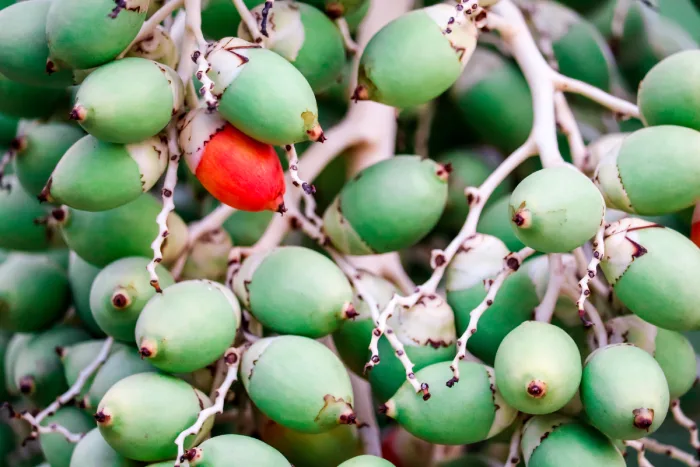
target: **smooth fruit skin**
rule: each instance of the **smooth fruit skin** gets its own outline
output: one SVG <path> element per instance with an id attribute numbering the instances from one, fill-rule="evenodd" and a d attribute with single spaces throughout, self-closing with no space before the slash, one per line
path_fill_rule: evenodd
<path id="1" fill-rule="evenodd" d="M 15 138 L 17 134 L 19 127 L 19 119 L 11 116 L 0 113 L 0 145 L 5 146 L 9 145 Z"/>
<path id="2" fill-rule="evenodd" d="M 225 283 L 228 266 L 228 255 L 233 245 L 229 234 L 222 228 L 219 229 L 209 232 L 198 239 L 194 244 L 182 270 L 180 277 L 182 279 L 208 279 L 217 282 Z"/>
<path id="3" fill-rule="evenodd" d="M 0 247 L 10 250 L 33 251 L 45 250 L 58 240 L 55 231 L 44 223 L 34 221 L 44 219 L 49 214 L 40 204 L 36 198 L 24 191 L 16 177 L 12 175 L 3 178 L 3 182 L 9 189 L 0 190 Z"/>
<path id="4" fill-rule="evenodd" d="M 477 232 L 493 236 L 499 239 L 505 244 L 509 251 L 515 252 L 521 250 L 525 246 L 516 236 L 511 226 L 510 217 L 510 192 L 496 200 L 491 204 L 485 207 L 477 226 Z"/>
<path id="5" fill-rule="evenodd" d="M 95 416 L 101 433 L 107 443 L 122 456 L 139 461 L 155 461 L 174 457 L 178 451 L 174 442 L 178 434 L 196 422 L 200 410 L 212 405 L 208 397 L 182 380 L 169 376 L 153 373 L 141 373 L 124 378 L 112 386 L 100 402 Z M 202 437 L 209 433 L 213 424 L 212 416 L 204 424 L 198 438 Z M 196 437 L 192 435 L 185 439 L 185 449 L 193 447 Z"/>
<path id="6" fill-rule="evenodd" d="M 214 40 L 219 40 L 236 32 L 241 21 L 241 18 L 233 3 L 227 0 L 207 0 L 202 3 L 202 31 L 207 38 Z M 264 0 L 244 0 L 244 3 L 249 10 L 264 2 Z"/>
<path id="7" fill-rule="evenodd" d="M 617 297 L 634 313 L 647 322 L 666 329 L 678 331 L 700 330 L 700 290 L 696 285 L 695 279 L 700 273 L 700 249 L 687 238 L 675 231 L 654 223 L 634 218 L 626 218 L 612 224 L 605 230 L 605 252 L 601 264 L 601 268 L 607 280 L 613 287 Z"/>
<path id="8" fill-rule="evenodd" d="M 71 457 L 69 467 L 139 467 L 141 464 L 135 461 L 125 458 L 112 449 L 106 442 L 97 427 L 90 431 L 76 444 Z"/>
<path id="9" fill-rule="evenodd" d="M 569 167 L 555 167 L 540 170 L 525 178 L 514 190 L 510 199 L 511 224 L 517 237 L 525 244 L 533 249 L 547 253 L 561 253 L 568 252 L 580 246 L 595 235 L 601 225 L 605 211 L 605 202 L 595 186 L 585 175 Z"/>
<path id="10" fill-rule="evenodd" d="M 361 455 L 348 460 L 337 466 L 340 467 L 391 467 L 394 465 L 392 463 L 382 458 L 370 455 Z"/>
<path id="11" fill-rule="evenodd" d="M 114 209 L 98 212 L 90 212 L 73 209 L 63 209 L 64 216 L 61 222 L 61 231 L 64 239 L 71 249 L 92 265 L 103 267 L 118 259 L 130 256 L 152 257 L 153 252 L 150 246 L 153 240 L 158 234 L 158 227 L 154 220 L 161 209 L 161 203 L 148 193 L 144 193 L 136 200 Z M 169 234 L 163 246 L 163 263 L 167 264 L 177 258 L 185 246 L 187 238 L 187 227 L 177 214 L 170 213 L 167 220 Z"/>
<path id="12" fill-rule="evenodd" d="M 90 307 L 90 292 L 94 279 L 99 273 L 101 269 L 88 263 L 78 256 L 75 252 L 71 251 L 69 256 L 68 277 L 74 306 L 77 314 L 83 324 L 91 334 L 97 337 L 105 336 L 105 334 L 95 320 Z"/>
<path id="13" fill-rule="evenodd" d="M 243 356 L 240 369 L 240 378 L 253 403 L 269 418 L 286 427 L 305 433 L 320 433 L 328 431 L 340 424 L 354 424 L 355 416 L 352 409 L 353 395 L 349 377 L 341 361 L 325 346 L 311 339 L 298 336 L 280 336 L 261 339 L 252 345 Z M 278 396 L 282 392 L 287 395 L 282 399 Z"/>
<path id="14" fill-rule="evenodd" d="M 66 381 L 70 387 L 78 380 L 81 371 L 91 364 L 102 349 L 106 340 L 88 340 L 69 346 L 60 349 L 60 356 Z M 95 374 L 92 374 L 87 380 L 78 396 L 83 397 L 89 389 Z M 118 351 L 127 348 L 119 343 L 113 343 L 109 352 L 108 357 Z"/>
<path id="15" fill-rule="evenodd" d="M 123 8 L 109 0 L 98 0 L 87 3 L 77 0 L 59 0 L 51 3 L 46 24 L 46 36 L 49 48 L 49 67 L 84 69 L 93 68 L 115 59 L 131 42 L 136 36 L 145 20 L 149 4 L 149 0 L 127 0 Z"/>
<path id="16" fill-rule="evenodd" d="M 126 257 L 113 262 L 100 271 L 94 279 L 90 292 L 90 307 L 93 318 L 103 332 L 122 342 L 133 343 L 136 323 L 142 311 L 151 298 L 156 295 L 156 291 L 150 284 L 150 275 L 146 268 L 151 259 L 143 257 Z M 159 264 L 156 268 L 161 288 L 167 288 L 176 282 L 169 271 Z"/>
<path id="17" fill-rule="evenodd" d="M 0 111 L 7 115 L 20 118 L 47 118 L 61 106 L 68 103 L 69 96 L 65 89 L 61 88 L 50 88 L 35 86 L 13 81 L 1 74 L 0 75 Z"/>
<path id="18" fill-rule="evenodd" d="M 19 388 L 15 381 L 14 372 L 18 358 L 18 355 L 24 351 L 33 338 L 34 334 L 24 333 L 13 333 L 8 343 L 4 353 L 3 363 L 4 371 L 4 388 L 10 396 L 18 396 L 20 393 Z"/>
<path id="19" fill-rule="evenodd" d="M 318 122 L 318 110 L 316 100 L 311 87 L 301 73 L 291 64 L 278 54 L 238 38 L 226 37 L 213 45 L 207 55 L 211 68 L 208 74 L 215 84 L 212 92 L 220 97 L 218 110 L 223 117 L 242 132 L 259 141 L 274 145 L 285 145 L 310 140 L 315 141 L 322 137 L 322 132 Z M 276 89 L 276 99 L 269 98 L 270 89 Z"/>
<path id="20" fill-rule="evenodd" d="M 652 356 L 638 347 L 627 344 L 615 344 L 595 350 L 588 358 L 583 370 L 580 391 L 586 415 L 594 426 L 612 439 L 638 439 L 656 431 L 664 421 L 669 407 L 669 389 L 662 369 Z"/>
<path id="21" fill-rule="evenodd" d="M 74 125 L 58 122 L 48 122 L 50 123 L 36 125 L 20 136 L 17 142 L 20 148 L 13 162 L 16 175 L 25 191 L 29 194 L 35 196 L 40 194 L 56 165 L 68 149 L 84 135 L 84 131 Z"/>
<path id="22" fill-rule="evenodd" d="M 663 125 L 638 130 L 626 137 L 619 146 L 609 152 L 601 161 L 596 170 L 594 181 L 601 191 L 609 207 L 641 215 L 659 215 L 672 213 L 694 205 L 700 197 L 700 190 L 695 182 L 700 176 L 700 132 L 695 130 L 679 126 Z"/>
<path id="23" fill-rule="evenodd" d="M 622 467 L 626 465 L 623 455 L 607 437 L 591 426 L 579 421 L 557 414 L 534 416 L 525 424 L 521 442 L 526 467 L 558 467 L 564 465 L 574 465 L 578 467 Z"/>
<path id="24" fill-rule="evenodd" d="M 204 442 L 196 449 L 197 453 L 189 464 L 200 467 L 217 467 L 227 465 L 234 466 L 239 465 L 243 466 L 254 465 L 258 467 L 291 467 L 290 463 L 277 450 L 261 441 L 251 437 L 233 434 L 227 434 L 214 437 Z"/>
<path id="25" fill-rule="evenodd" d="M 460 373 L 460 381 L 450 388 L 444 384 L 451 377 L 450 362 L 435 363 L 417 372 L 416 379 L 429 385 L 431 396 L 426 402 L 416 393 L 410 383 L 405 382 L 393 397 L 385 405 L 387 414 L 413 435 L 432 443 L 450 445 L 469 444 L 485 440 L 496 435 L 509 426 L 517 415 L 517 411 L 509 406 L 502 398 L 496 387 L 492 369 L 479 363 L 460 361 L 459 365 Z"/>
<path id="26" fill-rule="evenodd" d="M 10 378 L 9 371 L 11 365 L 6 365 L 5 360 L 8 356 L 12 337 L 16 334 L 9 331 L 0 331 L 0 399 L 4 401 L 10 400 L 10 394 L 6 382 Z"/>
<path id="27" fill-rule="evenodd" d="M 48 257 L 41 255 L 31 255 L 19 253 L 15 253 L 10 255 L 6 261 L 0 265 L 0 328 L 18 332 L 33 332 L 46 329 L 61 318 L 70 305 L 71 301 L 68 279 L 66 272 Z"/>
<path id="28" fill-rule="evenodd" d="M 19 2 L 0 11 L 0 41 L 3 45 L 0 55 L 0 73 L 15 81 L 29 85 L 62 88 L 73 84 L 71 70 L 48 74 L 46 67 L 46 61 L 49 53 L 46 35 L 46 25 L 52 0 L 38 0 L 27 3 Z"/>
<path id="29" fill-rule="evenodd" d="M 135 341 L 143 356 L 152 364 L 163 371 L 174 372 L 191 372 L 210 364 L 223 355 L 227 348 L 232 345 L 241 322 L 241 313 L 239 304 L 232 292 L 227 288 L 220 284 L 206 280 L 192 280 L 178 283 L 165 288 L 161 294 L 157 294 L 149 300 L 138 318 L 135 330 Z"/>
<path id="30" fill-rule="evenodd" d="M 334 202 L 324 213 L 325 230 L 334 246 L 343 253 L 357 255 L 391 252 L 412 246 L 430 232 L 437 223 L 444 209 L 448 193 L 446 169 L 433 161 L 415 156 L 401 155 L 375 164 L 363 170 L 347 182 Z"/>
<path id="31" fill-rule="evenodd" d="M 353 97 L 364 100 L 370 99 L 394 107 L 407 108 L 428 102 L 444 92 L 457 80 L 475 48 L 478 31 L 472 21 L 459 18 L 449 26 L 448 19 L 456 14 L 452 5 L 441 4 L 407 13 L 389 23 L 373 36 L 364 51 L 359 63 L 358 86 Z M 450 34 L 445 34 L 445 28 L 450 28 Z"/>
<path id="32" fill-rule="evenodd" d="M 70 467 L 71 461 L 71 457 L 77 445 L 66 440 L 62 434 L 58 433 L 47 433 L 38 435 L 42 451 L 47 460 L 52 467 Z M 89 431 L 95 426 L 94 421 L 90 416 L 76 407 L 67 406 L 60 409 L 52 416 L 46 418 L 46 424 L 56 423 L 63 426 L 71 432 L 78 433 Z"/>
<path id="33" fill-rule="evenodd" d="M 157 137 L 150 138 L 139 143 L 124 145 L 103 142 L 88 134 L 71 146 L 55 167 L 41 195 L 55 204 L 65 204 L 76 209 L 87 211 L 101 211 L 116 208 L 132 201 L 152 188 L 166 169 L 169 154 L 166 142 Z"/>
<path id="34" fill-rule="evenodd" d="M 129 57 L 103 65 L 89 75 L 80 86 L 71 115 L 87 132 L 104 142 L 127 144 L 140 142 L 155 135 L 165 128 L 172 116 L 182 107 L 184 94 L 182 82 L 175 71 L 165 65 L 142 58 Z"/>
<path id="35" fill-rule="evenodd" d="M 278 248 L 269 253 L 257 266 L 250 277 L 244 277 L 239 273 L 234 279 L 235 284 L 244 279 L 245 284 L 235 288 L 246 294 L 239 293 L 239 298 L 245 301 L 249 310 L 264 326 L 278 333 L 299 335 L 312 338 L 320 338 L 339 329 L 345 320 L 354 318 L 355 311 L 352 307 L 352 289 L 348 280 L 335 263 L 326 256 L 307 248 L 292 246 Z"/>
<path id="36" fill-rule="evenodd" d="M 578 389 L 582 374 L 581 357 L 575 342 L 563 329 L 548 323 L 527 321 L 509 333 L 498 348 L 494 366 L 497 384 L 504 399 L 513 407 L 523 412 L 533 414 L 547 414 L 559 410 L 573 398 Z"/>
<path id="37" fill-rule="evenodd" d="M 664 125 L 676 125 L 694 129 L 700 131 L 700 118 L 696 110 L 700 105 L 700 92 L 695 85 L 700 77 L 700 51 L 694 50 L 689 50 L 676 53 L 664 59 L 652 68 L 641 82 L 637 100 L 643 120 L 647 126 Z"/>
<path id="38" fill-rule="evenodd" d="M 154 373 L 158 370 L 139 356 L 138 351 L 134 348 L 122 348 L 112 353 L 111 355 L 94 376 L 85 400 L 86 406 L 93 409 L 97 407 L 104 396 L 111 387 L 117 382 L 131 375 L 142 373 Z"/>

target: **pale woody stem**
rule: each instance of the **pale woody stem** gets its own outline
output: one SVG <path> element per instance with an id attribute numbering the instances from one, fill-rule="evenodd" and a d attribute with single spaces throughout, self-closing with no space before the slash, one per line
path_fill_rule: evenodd
<path id="1" fill-rule="evenodd" d="M 245 4 L 243 0 L 232 0 L 235 7 L 241 17 L 253 39 L 253 42 L 257 44 L 262 44 L 264 39 L 258 27 L 258 23 L 256 19 L 250 11 Z M 274 3 L 269 1 L 265 3 Z"/>
<path id="2" fill-rule="evenodd" d="M 690 443 L 700 457 L 700 442 L 697 423 L 688 417 L 681 409 L 680 400 L 676 399 L 671 402 L 671 409 L 673 417 L 677 424 L 688 430 L 690 437 Z"/>
<path id="3" fill-rule="evenodd" d="M 597 269 L 604 255 L 604 241 L 605 221 L 603 219 L 593 241 L 593 256 L 588 266 L 585 274 L 578 284 L 581 290 L 581 293 L 576 302 L 578 309 L 579 316 L 586 325 L 590 324 L 585 317 L 586 312 L 585 309 L 584 304 L 591 292 L 588 285 L 591 279 L 595 278 L 597 273 Z"/>
<path id="4" fill-rule="evenodd" d="M 549 264 L 549 281 L 545 293 L 541 302 L 535 309 L 535 321 L 551 322 L 552 317 L 555 309 L 562 285 L 565 281 L 563 263 L 561 254 L 550 254 L 548 258 Z"/>
<path id="5" fill-rule="evenodd" d="M 521 451 L 520 447 L 524 421 L 524 415 L 520 414 L 514 423 L 514 430 L 510 442 L 508 457 L 503 467 L 515 467 L 520 464 L 521 459 L 520 457 Z"/>

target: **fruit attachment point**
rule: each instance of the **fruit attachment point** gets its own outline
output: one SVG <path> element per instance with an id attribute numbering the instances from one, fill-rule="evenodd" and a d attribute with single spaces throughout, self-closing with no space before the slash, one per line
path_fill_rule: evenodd
<path id="1" fill-rule="evenodd" d="M 87 116 L 87 109 L 81 105 L 80 104 L 76 104 L 71 111 L 69 115 L 69 118 L 76 121 L 81 122 L 85 120 Z"/>
<path id="2" fill-rule="evenodd" d="M 527 389 L 527 393 L 532 397 L 538 399 L 542 398 L 546 395 L 547 391 L 547 385 L 544 381 L 538 380 L 533 380 L 528 384 Z"/>
<path id="3" fill-rule="evenodd" d="M 641 408 L 633 410 L 634 419 L 633 423 L 635 427 L 648 431 L 652 425 L 654 420 L 654 410 L 646 408 Z"/>

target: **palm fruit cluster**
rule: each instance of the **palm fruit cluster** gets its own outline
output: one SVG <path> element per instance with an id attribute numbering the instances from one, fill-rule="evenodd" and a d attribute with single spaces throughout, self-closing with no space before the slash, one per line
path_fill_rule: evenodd
<path id="1" fill-rule="evenodd" d="M 700 1 L 530 0 L 0 0 L 0 403 L 0 467 L 467 467 L 596 467 L 700 465 L 700 229 Z M 582 95 L 566 93 L 574 82 Z"/>

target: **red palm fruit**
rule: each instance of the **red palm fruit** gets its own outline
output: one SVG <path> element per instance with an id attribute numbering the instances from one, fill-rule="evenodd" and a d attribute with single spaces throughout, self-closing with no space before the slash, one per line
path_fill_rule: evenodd
<path id="1" fill-rule="evenodd" d="M 691 234 L 690 239 L 700 248 L 700 201 L 696 205 L 693 216 L 692 221 Z"/>
<path id="2" fill-rule="evenodd" d="M 181 124 L 180 143 L 188 166 L 202 184 L 217 200 L 236 209 L 253 212 L 267 210 L 285 212 L 283 197 L 285 191 L 285 182 L 283 169 L 274 148 L 270 145 L 252 139 L 221 118 L 217 113 L 209 113 L 204 109 L 197 109 L 188 113 Z"/>

